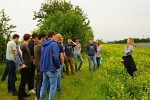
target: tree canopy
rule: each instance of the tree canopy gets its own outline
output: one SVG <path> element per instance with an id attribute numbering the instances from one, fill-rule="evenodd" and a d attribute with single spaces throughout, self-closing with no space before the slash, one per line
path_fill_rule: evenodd
<path id="1" fill-rule="evenodd" d="M 93 34 L 92 29 L 89 24 L 90 23 L 89 19 L 88 19 L 86 14 L 84 14 L 83 10 L 78 6 L 74 6 L 70 3 L 72 2 L 68 2 L 61 0 L 48 0 L 40 5 L 42 6 L 38 12 L 34 12 L 34 17 L 33 19 L 38 21 L 38 25 L 37 23 L 38 29 L 36 30 L 35 31 L 39 33 L 42 32 L 46 33 L 50 30 L 52 30 L 57 33 L 61 33 L 63 35 L 65 42 L 67 38 L 71 38 L 73 40 L 78 39 L 81 41 L 82 45 L 86 45 L 90 37 L 93 37 Z"/>
<path id="2" fill-rule="evenodd" d="M 6 47 L 6 43 L 10 40 L 11 34 L 11 33 L 16 32 L 12 30 L 17 26 L 13 25 L 9 24 L 9 23 L 11 20 L 11 18 L 8 18 L 10 17 L 5 14 L 5 10 L 4 9 L 0 11 L 0 45 L 1 43 L 0 48 L 0 55 L 4 50 L 5 52 Z"/>

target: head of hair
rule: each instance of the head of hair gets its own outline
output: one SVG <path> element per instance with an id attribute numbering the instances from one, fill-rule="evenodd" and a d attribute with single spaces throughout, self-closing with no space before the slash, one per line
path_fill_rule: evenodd
<path id="1" fill-rule="evenodd" d="M 38 36 L 38 40 L 42 39 L 40 38 L 45 38 L 47 36 L 43 33 L 40 33 Z"/>
<path id="2" fill-rule="evenodd" d="M 34 39 L 38 37 L 38 34 L 37 33 L 33 33 L 32 35 L 32 39 Z"/>
<path id="3" fill-rule="evenodd" d="M 88 39 L 93 41 L 93 38 Z"/>
<path id="4" fill-rule="evenodd" d="M 56 37 L 57 41 L 61 41 L 62 39 L 62 35 L 60 34 L 56 34 L 55 39 Z"/>
<path id="5" fill-rule="evenodd" d="M 79 39 L 77 39 L 75 40 L 79 42 Z"/>
<path id="6" fill-rule="evenodd" d="M 130 41 L 132 46 L 134 43 L 134 39 L 130 37 L 128 38 Z"/>
<path id="7" fill-rule="evenodd" d="M 52 38 L 55 34 L 53 31 L 49 31 L 47 34 L 48 39 L 49 38 Z"/>
<path id="8" fill-rule="evenodd" d="M 98 40 L 96 40 L 96 42 L 99 46 L 100 45 L 100 41 Z"/>
<path id="9" fill-rule="evenodd" d="M 17 34 L 14 34 L 12 37 L 12 39 L 15 39 L 21 37 Z"/>
<path id="10" fill-rule="evenodd" d="M 30 38 L 30 34 L 24 34 L 23 39 L 25 41 L 29 40 Z"/>

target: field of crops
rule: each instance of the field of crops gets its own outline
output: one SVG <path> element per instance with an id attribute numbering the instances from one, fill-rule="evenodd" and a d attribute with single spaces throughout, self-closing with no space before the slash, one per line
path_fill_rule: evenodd
<path id="1" fill-rule="evenodd" d="M 134 73 L 134 78 L 129 77 L 125 70 L 124 66 L 120 63 L 122 57 L 124 52 L 123 53 L 124 47 L 126 45 L 120 44 L 104 44 L 102 45 L 103 51 L 103 62 L 100 68 L 95 72 L 90 73 L 88 69 L 88 63 L 86 55 L 84 53 L 84 63 L 82 67 L 82 71 L 78 72 L 74 75 L 65 76 L 65 77 L 62 81 L 62 91 L 63 92 L 59 93 L 57 91 L 55 99 L 58 100 L 134 100 L 150 100 L 150 48 L 141 48 L 135 47 L 134 50 L 133 57 L 135 60 L 137 67 L 138 71 Z M 0 100 L 17 100 L 17 97 L 12 97 L 9 93 L 8 95 L 6 82 L 0 82 Z M 1 63 L 0 68 L 0 77 L 5 67 Z M 29 100 L 35 100 L 35 95 L 32 95 L 32 97 L 26 99 Z M 17 89 L 19 84 L 20 83 L 16 83 Z M 18 78 L 20 77 L 19 73 L 18 75 L 17 74 Z"/>

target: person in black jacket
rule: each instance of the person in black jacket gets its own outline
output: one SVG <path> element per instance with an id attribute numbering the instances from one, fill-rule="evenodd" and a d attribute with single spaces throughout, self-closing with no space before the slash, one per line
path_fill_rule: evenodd
<path id="1" fill-rule="evenodd" d="M 88 57 L 89 65 L 89 69 L 91 73 L 92 71 L 92 60 L 94 64 L 94 71 L 96 71 L 96 65 L 97 67 L 96 58 L 97 48 L 94 42 L 93 43 L 93 39 L 89 39 L 89 43 L 86 48 L 86 53 Z"/>
<path id="2" fill-rule="evenodd" d="M 28 83 L 28 89 L 31 93 L 35 93 L 34 86 L 34 81 L 35 71 L 36 65 L 35 64 L 34 51 L 34 42 L 38 40 L 38 34 L 34 33 L 32 34 L 32 38 L 28 45 L 29 50 L 32 58 L 32 62 L 30 75 Z"/>

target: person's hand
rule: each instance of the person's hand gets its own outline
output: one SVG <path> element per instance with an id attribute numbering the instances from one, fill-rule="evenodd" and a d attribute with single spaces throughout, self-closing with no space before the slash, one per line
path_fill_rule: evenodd
<path id="1" fill-rule="evenodd" d="M 37 64 L 36 63 L 35 59 L 32 59 L 33 65 Z"/>
<path id="2" fill-rule="evenodd" d="M 21 68 L 25 68 L 28 67 L 24 64 L 22 64 Z"/>
<path id="3" fill-rule="evenodd" d="M 56 72 L 59 72 L 60 71 L 60 67 L 59 69 L 56 69 Z"/>

